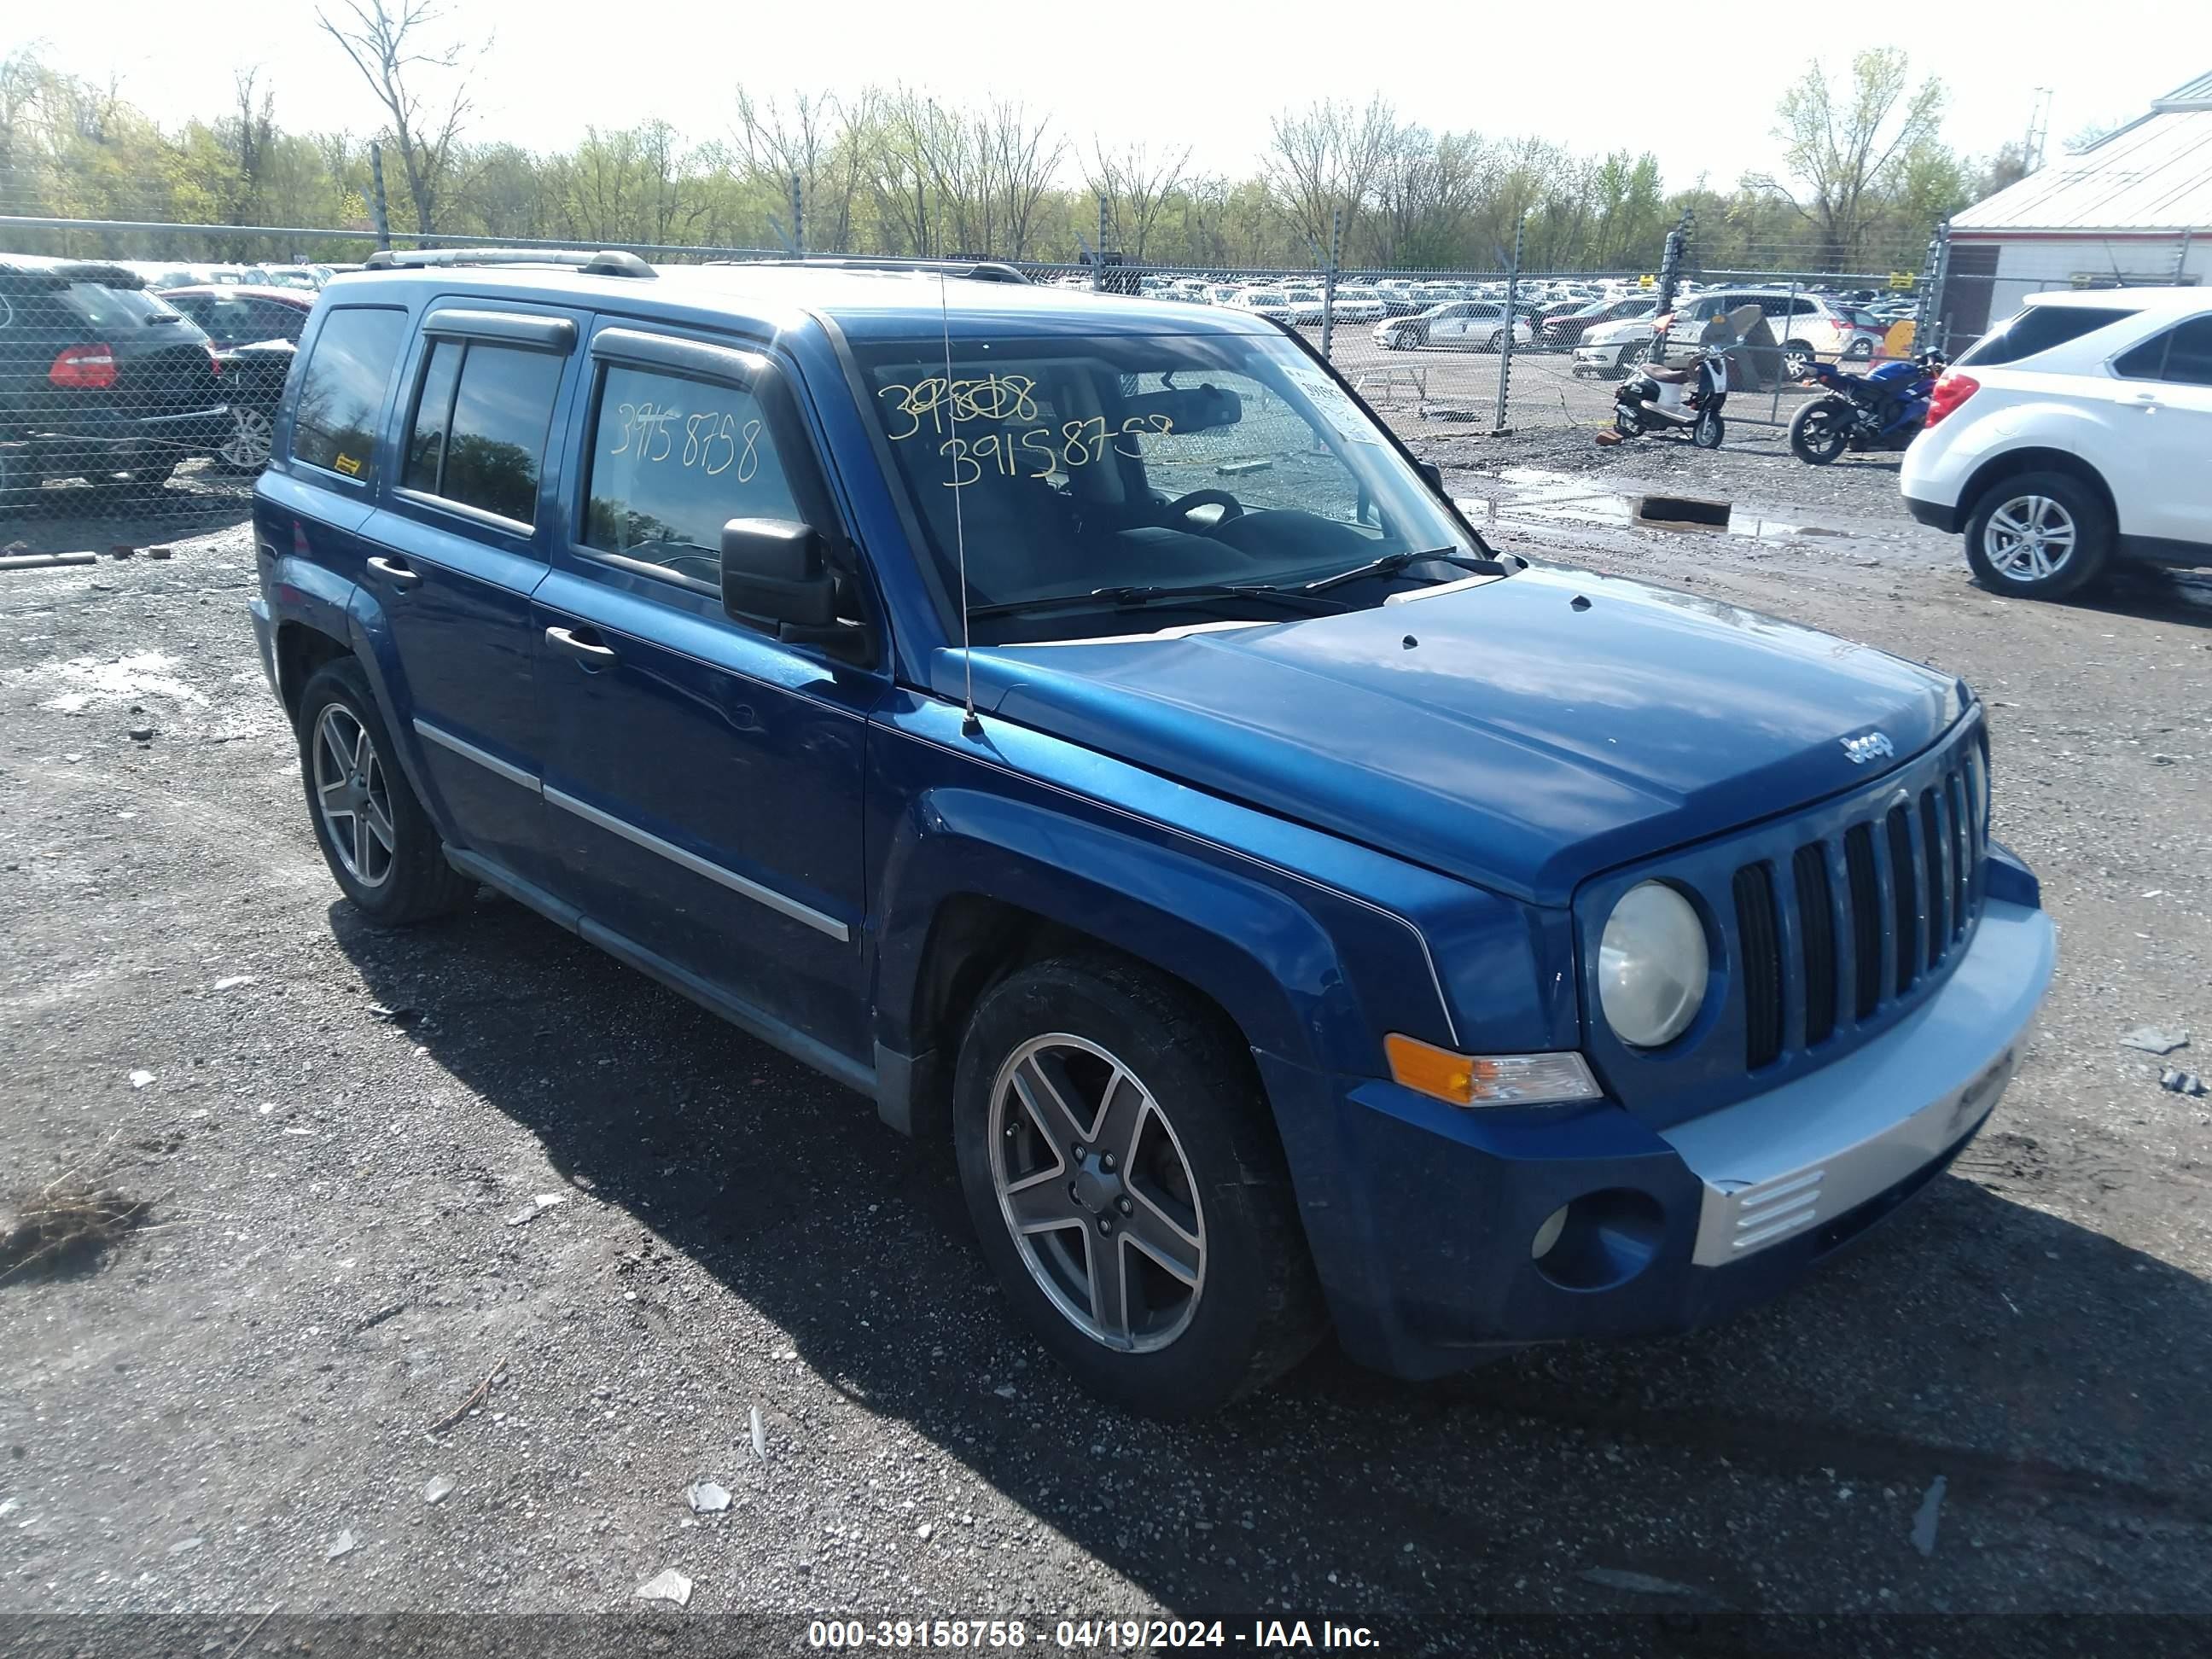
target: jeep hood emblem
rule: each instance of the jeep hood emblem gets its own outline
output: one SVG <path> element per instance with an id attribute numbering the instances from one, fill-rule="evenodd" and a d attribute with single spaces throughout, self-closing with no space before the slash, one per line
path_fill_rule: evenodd
<path id="1" fill-rule="evenodd" d="M 1854 765 L 1863 765 L 1875 759 L 1893 757 L 1895 751 L 1890 738 L 1879 730 L 1856 737 L 1846 737 L 1840 740 L 1847 757 Z"/>

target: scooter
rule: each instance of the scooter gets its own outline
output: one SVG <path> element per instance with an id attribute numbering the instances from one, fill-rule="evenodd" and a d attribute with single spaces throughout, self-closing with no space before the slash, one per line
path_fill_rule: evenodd
<path id="1" fill-rule="evenodd" d="M 1814 362 L 1800 379 L 1820 384 L 1829 393 L 1799 408 L 1790 424 L 1789 441 L 1793 453 L 1810 465 L 1827 465 L 1848 451 L 1903 450 L 1923 425 L 1934 383 L 1948 362 L 1942 353 L 1929 350 L 1913 358 L 1884 364 L 1864 375 L 1848 374 L 1831 364 Z"/>
<path id="2" fill-rule="evenodd" d="M 1686 432 L 1694 446 L 1710 450 L 1722 447 L 1726 430 L 1722 414 L 1728 392 L 1728 368 L 1724 351 L 1704 348 L 1680 368 L 1644 362 L 1617 388 L 1614 401 L 1615 442 L 1662 431 Z"/>

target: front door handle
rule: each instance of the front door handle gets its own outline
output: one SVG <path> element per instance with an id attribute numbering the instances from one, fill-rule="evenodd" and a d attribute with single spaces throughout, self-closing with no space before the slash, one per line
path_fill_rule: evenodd
<path id="1" fill-rule="evenodd" d="M 617 653 L 604 645 L 580 638 L 569 629 L 557 626 L 546 629 L 544 637 L 548 646 L 577 661 L 586 669 L 594 671 L 613 666 L 618 660 Z"/>
<path id="2" fill-rule="evenodd" d="M 403 561 L 397 561 L 380 556 L 370 556 L 366 562 L 369 568 L 389 581 L 395 589 L 404 591 L 420 584 L 422 578 L 420 574 L 412 571 Z"/>

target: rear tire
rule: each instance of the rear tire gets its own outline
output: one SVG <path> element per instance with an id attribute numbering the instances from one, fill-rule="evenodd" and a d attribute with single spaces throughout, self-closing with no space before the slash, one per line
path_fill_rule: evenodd
<path id="1" fill-rule="evenodd" d="M 1793 381 L 1802 379 L 1808 371 L 1817 355 L 1809 344 L 1802 341 L 1793 340 L 1786 343 L 1783 349 L 1780 362 L 1782 377 L 1784 381 Z"/>
<path id="2" fill-rule="evenodd" d="M 1856 411 L 1846 401 L 1833 398 L 1822 398 L 1802 406 L 1793 416 L 1789 428 L 1790 447 L 1801 461 L 1814 466 L 1828 465 L 1845 453 Z"/>
<path id="3" fill-rule="evenodd" d="M 296 729 L 303 784 L 311 825 L 333 878 L 368 922 L 380 927 L 402 927 L 453 911 L 468 901 L 474 885 L 447 864 L 441 836 L 398 766 L 395 747 L 363 671 L 354 659 L 343 656 L 327 663 L 311 677 L 302 692 Z"/>
<path id="4" fill-rule="evenodd" d="M 1018 971 L 981 998 L 962 1042 L 955 1083 L 954 1147 L 961 1184 L 985 1257 L 1017 1315 L 1090 1392 L 1133 1413 L 1169 1419 L 1200 1416 L 1270 1382 L 1306 1355 L 1326 1327 L 1281 1149 L 1248 1053 L 1218 1012 L 1150 969 L 1112 957 L 1058 957 Z"/>
<path id="5" fill-rule="evenodd" d="M 2099 493 L 2069 474 L 2029 471 L 2001 480 L 1978 498 L 1963 532 L 1967 560 L 1975 577 L 1986 587 L 2005 594 L 2043 599 L 2065 599 L 2097 578 L 2106 567 L 2115 532 L 2111 513 Z"/>

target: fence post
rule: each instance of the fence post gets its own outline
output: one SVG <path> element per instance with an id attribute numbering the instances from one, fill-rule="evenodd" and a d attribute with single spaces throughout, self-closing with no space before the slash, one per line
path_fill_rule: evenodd
<path id="1" fill-rule="evenodd" d="M 789 185 L 792 220 L 792 236 L 794 253 L 803 258 L 805 252 L 805 244 L 801 174 L 795 171 L 790 176 Z"/>
<path id="2" fill-rule="evenodd" d="M 1097 198 L 1097 235 L 1091 285 L 1095 292 L 1103 289 L 1109 223 L 1108 203 L 1103 192 Z"/>
<path id="3" fill-rule="evenodd" d="M 1333 210 L 1328 260 L 1324 274 L 1322 325 L 1321 350 L 1324 359 L 1332 358 L 1334 299 L 1340 264 L 1342 221 L 1342 210 L 1340 207 Z"/>
<path id="4" fill-rule="evenodd" d="M 1692 210 L 1686 208 L 1675 228 L 1668 232 L 1664 243 L 1653 318 L 1665 317 L 1674 311 L 1675 289 L 1680 281 L 1693 219 Z M 1665 337 L 1656 333 L 1648 354 L 1654 362 L 1664 362 Z"/>
<path id="5" fill-rule="evenodd" d="M 1788 339 L 1796 323 L 1796 301 L 1799 297 L 1801 279 L 1793 277 L 1790 283 L 1789 303 L 1784 318 L 1783 337 L 1777 344 L 1782 349 L 1778 354 L 1775 377 L 1770 403 L 1770 421 L 1779 424 L 1779 398 L 1784 380 L 1783 368 L 1786 360 Z"/>
<path id="6" fill-rule="evenodd" d="M 372 140 L 370 146 L 372 186 L 371 207 L 378 248 L 389 251 L 391 246 L 388 211 L 382 164 L 380 143 Z"/>
<path id="7" fill-rule="evenodd" d="M 1948 241 L 1948 221 L 1940 222 L 1932 235 L 1925 254 L 1914 328 L 1914 349 L 1916 353 L 1942 349 L 1937 338 L 1941 330 Z"/>
<path id="8" fill-rule="evenodd" d="M 1506 280 L 1504 325 L 1500 337 L 1498 376 L 1493 422 L 1493 434 L 1506 433 L 1510 382 L 1516 316 L 1517 280 L 1522 260 L 1525 218 L 1516 220 L 1515 240 Z"/>

